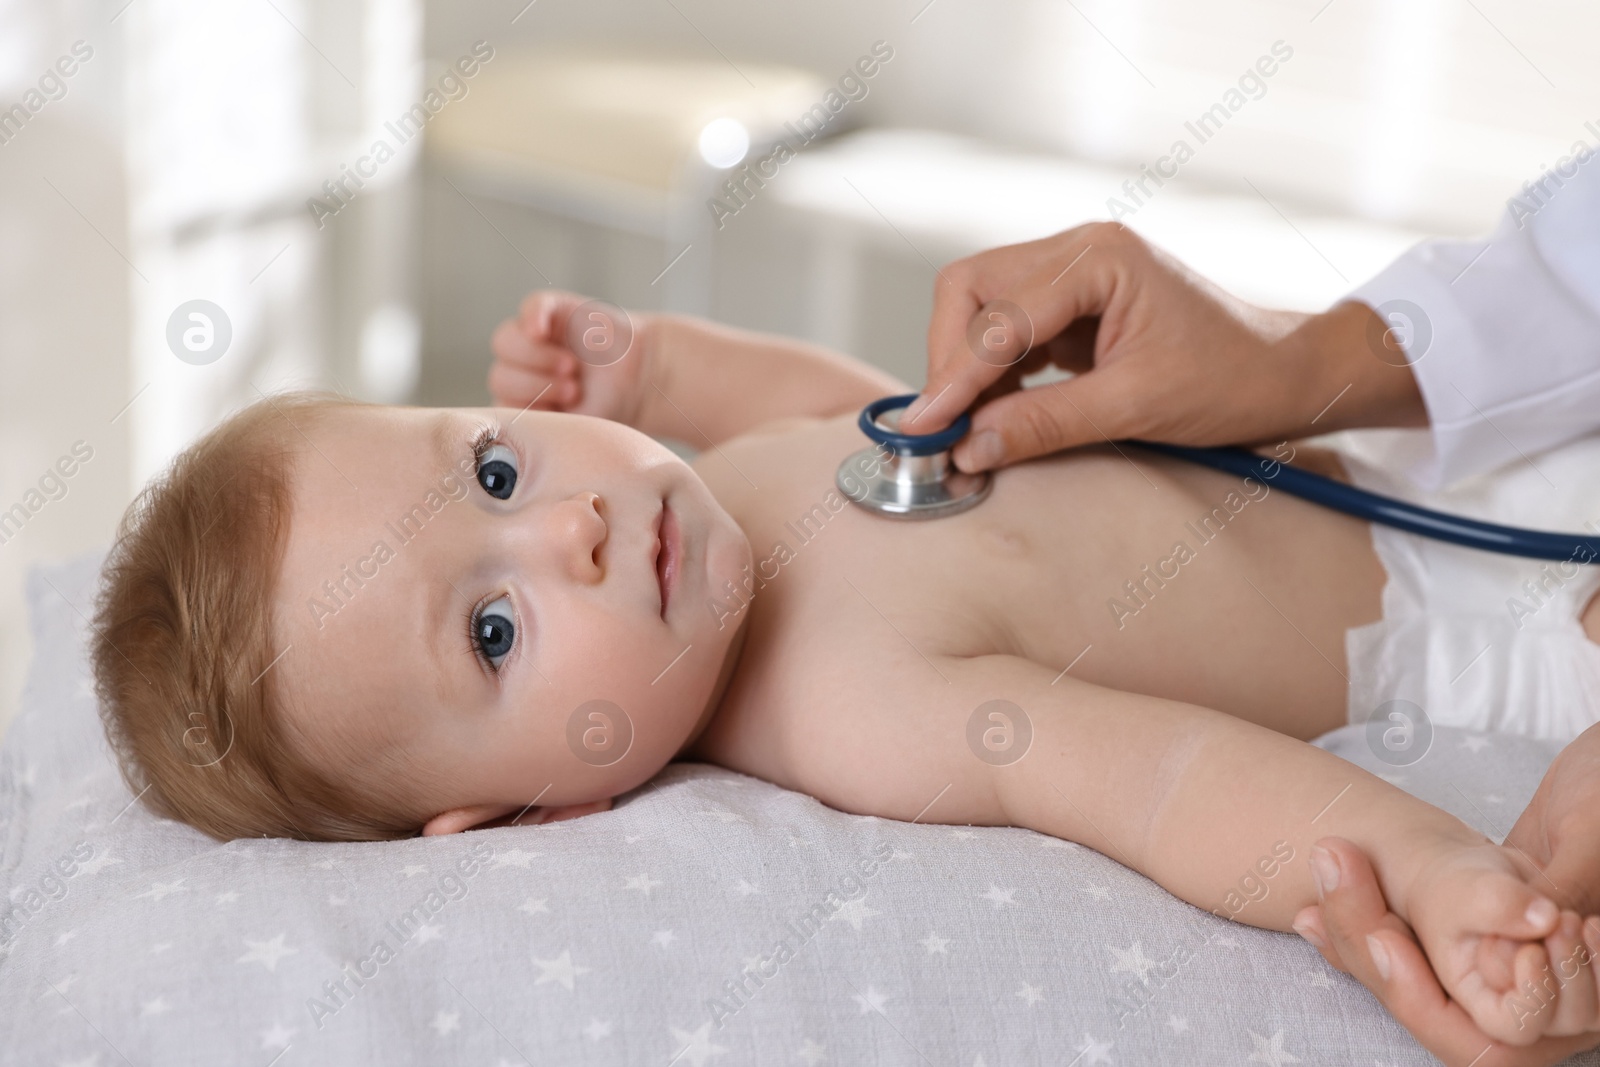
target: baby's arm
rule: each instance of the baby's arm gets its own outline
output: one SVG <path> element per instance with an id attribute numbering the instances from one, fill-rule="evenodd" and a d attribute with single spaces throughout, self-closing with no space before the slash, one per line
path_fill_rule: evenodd
<path id="1" fill-rule="evenodd" d="M 1484 1028 L 1517 1045 L 1532 1041 L 1544 1028 L 1521 1029 L 1500 995 L 1475 981 L 1473 950 L 1483 934 L 1538 940 L 1555 930 L 1557 909 L 1532 888 L 1514 857 L 1453 817 L 1325 751 L 1229 715 L 1192 705 L 1104 689 L 1011 656 L 939 659 L 939 676 L 913 660 L 897 673 L 927 684 L 895 684 L 833 729 L 851 741 L 852 758 L 808 770 L 824 802 L 887 816 L 925 821 L 1022 826 L 1089 845 L 1150 877 L 1184 900 L 1225 917 L 1271 930 L 1288 930 L 1298 910 L 1319 899 L 1307 858 L 1316 839 L 1331 835 L 1348 839 L 1370 856 L 1392 910 L 1415 927 L 1446 986 Z M 1009 722 L 980 714 L 977 732 L 968 725 L 981 707 L 999 699 L 1016 705 Z M 1032 736 L 1024 755 L 1007 763 L 1006 732 L 1019 745 L 1025 719 Z M 975 754 L 989 730 L 988 760 Z"/>
<path id="2" fill-rule="evenodd" d="M 732 328 L 684 315 L 629 313 L 565 292 L 550 290 L 531 293 L 516 316 L 501 323 L 490 342 L 495 358 L 488 385 L 497 405 L 588 414 L 627 423 L 654 436 L 678 439 L 700 449 L 772 421 L 786 417 L 830 416 L 853 411 L 883 394 L 911 392 L 910 386 L 859 361 L 805 342 Z"/>
<path id="3" fill-rule="evenodd" d="M 830 416 L 857 410 L 878 397 L 913 390 L 886 373 L 841 353 L 789 338 L 738 329 L 690 316 L 665 314 L 646 317 L 644 329 L 651 334 L 660 373 L 646 399 L 637 428 L 656 437 L 669 437 L 703 447 L 707 439 L 717 443 L 776 419 L 799 416 Z"/>

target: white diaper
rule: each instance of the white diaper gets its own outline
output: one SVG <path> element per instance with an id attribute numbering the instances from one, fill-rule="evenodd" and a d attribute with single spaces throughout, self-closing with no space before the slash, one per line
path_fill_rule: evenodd
<path id="1" fill-rule="evenodd" d="M 1382 595 L 1383 620 L 1347 631 L 1350 721 L 1361 723 L 1388 700 L 1405 699 L 1420 705 L 1433 722 L 1484 731 L 1495 730 L 1566 741 L 1600 719 L 1600 646 L 1586 638 L 1578 618 L 1600 584 L 1600 564 L 1537 561 L 1460 547 L 1373 524 L 1373 545 L 1389 576 Z M 1564 532 L 1600 534 L 1600 436 L 1590 437 L 1436 492 L 1424 492 L 1397 473 L 1408 459 L 1429 445 L 1425 430 L 1351 432 L 1333 438 L 1355 485 L 1432 508 L 1501 524 Z"/>

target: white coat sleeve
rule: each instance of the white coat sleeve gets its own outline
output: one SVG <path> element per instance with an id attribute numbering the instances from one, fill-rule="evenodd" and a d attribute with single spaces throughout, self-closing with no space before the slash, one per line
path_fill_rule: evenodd
<path id="1" fill-rule="evenodd" d="M 1435 489 L 1600 430 L 1600 153 L 1585 147 L 1511 199 L 1498 229 L 1484 242 L 1432 240 L 1419 244 L 1349 296 L 1370 306 L 1395 329 L 1405 347 L 1431 422 L 1431 444 L 1405 473 L 1424 488 Z"/>

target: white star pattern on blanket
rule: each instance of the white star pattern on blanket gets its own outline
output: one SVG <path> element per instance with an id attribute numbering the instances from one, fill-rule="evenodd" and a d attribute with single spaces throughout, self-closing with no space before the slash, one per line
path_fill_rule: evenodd
<path id="1" fill-rule="evenodd" d="M 263 1050 L 287 1047 L 294 1035 L 298 1031 L 284 1027 L 281 1023 L 275 1021 L 272 1027 L 260 1033 L 260 1045 Z"/>
<path id="2" fill-rule="evenodd" d="M 843 904 L 829 917 L 831 921 L 841 921 L 847 923 L 853 929 L 857 931 L 861 930 L 865 921 L 882 913 L 869 907 L 867 903 L 867 895 L 848 901 Z"/>
<path id="3" fill-rule="evenodd" d="M 238 963 L 260 962 L 268 971 L 275 972 L 279 961 L 284 957 L 295 954 L 298 950 L 284 946 L 287 933 L 280 933 L 269 941 L 258 941 L 244 938 L 244 944 L 248 947 L 248 951 L 237 959 Z"/>
<path id="4" fill-rule="evenodd" d="M 1112 1062 L 1109 1056 L 1109 1052 L 1114 1042 L 1099 1042 L 1091 1035 L 1085 1034 L 1079 1050 L 1079 1055 L 1075 1062 L 1081 1063 L 1086 1067 L 1096 1064 L 1108 1064 Z"/>
<path id="5" fill-rule="evenodd" d="M 108 866 L 123 863 L 122 859 L 113 855 L 110 851 L 102 848 L 88 859 L 81 862 L 77 867 L 79 875 L 92 875 L 98 873 Z"/>
<path id="6" fill-rule="evenodd" d="M 710 1033 L 712 1024 L 708 1022 L 691 1032 L 674 1027 L 670 1027 L 670 1034 L 676 1051 L 672 1055 L 671 1064 L 686 1063 L 693 1067 L 704 1067 L 711 1058 L 727 1053 L 726 1047 L 711 1042 Z"/>
<path id="7" fill-rule="evenodd" d="M 1017 903 L 1013 900 L 1014 889 L 1003 889 L 992 883 L 988 889 L 982 894 L 983 898 L 991 902 L 996 910 L 1008 906 L 1013 906 Z"/>
<path id="8" fill-rule="evenodd" d="M 799 1059 L 808 1067 L 814 1067 L 827 1059 L 826 1046 L 810 1038 L 806 1038 L 800 1048 L 794 1055 Z"/>
<path id="9" fill-rule="evenodd" d="M 1112 973 L 1131 973 L 1142 982 L 1150 970 L 1156 966 L 1156 962 L 1146 957 L 1139 942 L 1134 942 L 1126 951 L 1113 946 L 1108 946 L 1115 960 L 1109 968 Z"/>
<path id="10" fill-rule="evenodd" d="M 493 868 L 515 867 L 522 870 L 529 870 L 533 860 L 539 857 L 542 853 L 535 851 L 525 851 L 519 848 L 512 848 L 495 854 L 492 864 Z"/>
<path id="11" fill-rule="evenodd" d="M 882 1014 L 886 998 L 873 987 L 869 985 L 864 993 L 855 994 L 854 999 L 863 1014 L 871 1012 Z"/>
<path id="12" fill-rule="evenodd" d="M 551 983 L 561 984 L 569 991 L 575 989 L 575 977 L 590 972 L 590 968 L 574 964 L 570 950 L 563 950 L 560 955 L 552 959 L 533 958 L 533 963 L 540 968 L 540 973 L 534 982 L 535 986 Z"/>
<path id="13" fill-rule="evenodd" d="M 1246 1031 L 1252 1041 L 1254 1048 L 1249 1057 L 1249 1062 L 1261 1062 L 1273 1067 L 1283 1067 L 1283 1065 L 1300 1062 L 1299 1058 L 1292 1055 L 1284 1049 L 1284 1034 L 1281 1029 L 1274 1031 L 1270 1038 L 1264 1037 L 1252 1031 Z"/>
<path id="14" fill-rule="evenodd" d="M 652 890 L 664 884 L 661 880 L 653 880 L 649 874 L 639 874 L 628 878 L 624 888 L 641 892 L 644 896 L 649 897 Z"/>
<path id="15" fill-rule="evenodd" d="M 140 899 L 147 898 L 158 901 L 172 894 L 189 891 L 182 883 L 186 880 L 181 878 L 171 882 L 165 883 L 159 882 L 153 883 L 150 889 L 142 893 L 136 895 L 134 899 Z"/>

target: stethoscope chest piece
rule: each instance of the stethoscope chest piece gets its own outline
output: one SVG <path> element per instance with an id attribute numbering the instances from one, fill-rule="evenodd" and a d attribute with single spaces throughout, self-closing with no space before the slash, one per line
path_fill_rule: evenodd
<path id="1" fill-rule="evenodd" d="M 875 446 L 849 455 L 837 470 L 835 484 L 854 503 L 874 513 L 897 519 L 939 518 L 965 511 L 984 500 L 992 485 L 989 472 L 970 474 L 958 470 L 950 460 L 950 450 L 970 429 L 970 415 L 963 414 L 945 430 L 927 435 L 904 434 L 899 429 L 899 415 L 918 394 L 885 397 L 863 408 L 858 425 Z"/>

